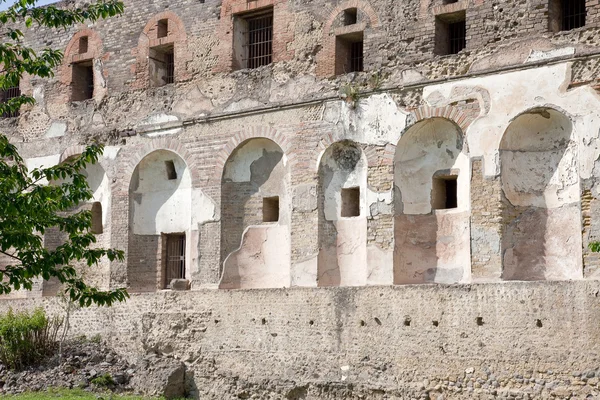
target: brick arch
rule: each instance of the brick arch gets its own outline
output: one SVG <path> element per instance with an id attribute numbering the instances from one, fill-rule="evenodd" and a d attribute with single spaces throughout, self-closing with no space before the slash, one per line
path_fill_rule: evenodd
<path id="1" fill-rule="evenodd" d="M 59 160 L 59 164 L 62 163 L 70 158 L 81 154 L 85 151 L 86 147 L 86 146 L 81 145 L 77 145 L 75 146 L 71 146 L 64 150 L 60 156 Z"/>
<path id="2" fill-rule="evenodd" d="M 436 118 L 441 118 L 449 120 L 455 123 L 462 131 L 463 135 L 474 119 L 466 113 L 456 107 L 452 106 L 432 107 L 427 105 L 423 105 L 412 111 L 407 118 L 407 124 L 405 130 L 406 131 L 419 122 L 427 119 Z"/>
<path id="3" fill-rule="evenodd" d="M 346 0 L 338 5 L 329 12 L 329 17 L 325 23 L 323 31 L 325 35 L 331 34 L 331 27 L 335 19 L 344 11 L 351 8 L 355 8 L 363 12 L 369 19 L 369 23 L 368 27 L 373 28 L 378 28 L 380 24 L 378 15 L 369 3 L 363 0 Z"/>
<path id="4" fill-rule="evenodd" d="M 323 36 L 323 47 L 317 56 L 317 67 L 316 72 L 318 76 L 323 77 L 335 76 L 336 44 L 336 34 L 349 33 L 346 28 L 350 28 L 364 32 L 368 29 L 375 29 L 379 28 L 380 24 L 379 18 L 376 12 L 368 2 L 364 0 L 347 0 L 332 8 L 324 25 Z M 351 8 L 355 8 L 367 16 L 367 21 L 352 25 L 335 29 L 332 28 L 335 20 L 342 12 Z M 341 28 L 342 32 L 338 32 Z"/>
<path id="5" fill-rule="evenodd" d="M 287 158 L 290 171 L 295 159 L 295 153 L 292 151 L 291 144 L 288 138 L 273 128 L 265 126 L 258 126 L 245 129 L 234 134 L 224 146 L 219 151 L 216 156 L 215 173 L 214 178 L 216 182 L 220 182 L 223 175 L 225 164 L 233 152 L 237 149 L 239 145 L 251 139 L 265 138 L 270 140 L 279 146 Z"/>
<path id="6" fill-rule="evenodd" d="M 388 143 L 384 147 L 382 155 L 377 148 L 382 146 L 370 146 L 364 151 L 367 158 L 369 168 L 370 167 L 375 167 L 385 165 L 389 166 L 393 165 L 395 152 L 396 150 L 396 145 Z"/>
<path id="7" fill-rule="evenodd" d="M 74 145 L 70 146 L 62 152 L 59 158 L 59 164 L 60 164 L 68 160 L 69 158 L 83 154 L 87 147 L 88 146 L 82 145 Z M 104 170 L 106 175 L 110 178 L 106 165 L 103 164 L 103 158 L 102 153 L 98 159 L 98 163 Z"/>
<path id="8" fill-rule="evenodd" d="M 136 147 L 136 151 L 132 153 L 128 152 L 119 152 L 118 157 L 118 161 L 119 167 L 122 173 L 123 179 L 114 183 L 113 187 L 116 189 L 121 189 L 122 192 L 128 192 L 131 178 L 138 164 L 149 154 L 155 151 L 163 150 L 170 151 L 176 154 L 184 160 L 190 172 L 192 188 L 199 187 L 200 182 L 196 159 L 183 145 L 180 141 L 170 138 L 163 138 L 161 139 L 155 139 L 139 147 Z"/>
<path id="9" fill-rule="evenodd" d="M 64 61 L 68 63 L 76 62 L 89 59 L 100 58 L 103 53 L 103 46 L 101 38 L 97 32 L 89 28 L 85 28 L 75 33 L 67 45 L 64 54 Z M 79 52 L 79 39 L 88 36 L 88 51 L 81 54 Z"/>
<path id="10" fill-rule="evenodd" d="M 146 24 L 138 41 L 138 45 L 142 45 L 144 44 L 152 46 L 160 44 L 172 43 L 179 40 L 186 40 L 187 36 L 183 22 L 178 15 L 171 11 L 167 10 L 154 15 Z M 166 37 L 158 39 L 156 28 L 159 20 L 167 19 L 170 22 L 174 23 L 173 30 L 171 30 L 171 26 L 169 26 L 169 31 Z M 152 42 L 156 40 L 158 42 Z"/>
<path id="11" fill-rule="evenodd" d="M 94 60 L 104 61 L 108 59 L 108 54 L 104 52 L 102 40 L 99 34 L 91 28 L 83 28 L 74 34 L 67 45 L 64 54 L 63 60 L 58 70 L 58 76 L 60 83 L 66 86 L 71 86 L 73 77 L 72 68 L 74 63 L 85 61 L 96 61 Z M 79 54 L 79 39 L 88 36 L 88 45 L 87 52 Z M 96 78 L 94 78 L 94 98 L 106 89 L 101 89 L 101 82 L 96 82 Z M 107 75 L 107 71 L 103 68 L 102 72 L 103 80 Z M 70 101 L 67 93 L 64 102 Z"/>
<path id="12" fill-rule="evenodd" d="M 132 54 L 136 57 L 136 63 L 131 66 L 135 79 L 130 85 L 133 89 L 145 88 L 149 86 L 148 66 L 149 48 L 162 45 L 173 44 L 175 57 L 175 76 L 176 81 L 186 80 L 191 77 L 186 68 L 187 62 L 191 60 L 191 55 L 187 48 L 187 36 L 185 26 L 183 22 L 179 16 L 173 12 L 167 10 L 154 15 L 147 23 L 142 31 L 138 40 L 138 46 L 132 50 Z M 157 29 L 158 21 L 165 19 L 169 20 L 169 28 L 167 37 L 157 38 Z"/>
<path id="13" fill-rule="evenodd" d="M 380 155 L 377 148 L 381 146 L 366 145 L 344 137 L 336 138 L 334 134 L 328 133 L 322 137 L 318 144 L 318 149 L 319 149 L 316 160 L 314 172 L 318 172 L 320 161 L 325 151 L 334 143 L 346 140 L 353 142 L 360 147 L 366 157 L 369 167 L 392 164 L 396 146 L 390 143 L 386 144 L 385 147 L 383 159 L 380 160 Z"/>

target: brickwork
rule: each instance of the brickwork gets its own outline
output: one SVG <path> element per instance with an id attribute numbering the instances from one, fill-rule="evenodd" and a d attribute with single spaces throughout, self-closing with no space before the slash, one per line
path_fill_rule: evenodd
<path id="1" fill-rule="evenodd" d="M 514 392 L 534 398 L 540 393 L 598 394 L 598 382 L 580 379 L 597 368 L 591 355 L 596 333 L 581 317 L 595 314 L 594 296 L 600 258 L 587 247 L 598 238 L 598 173 L 600 117 L 599 80 L 600 4 L 589 0 L 586 27 L 555 33 L 549 1 L 417 0 L 389 2 L 378 0 L 311 1 L 289 0 L 126 1 L 124 16 L 65 31 L 27 31 L 25 43 L 39 49 L 47 45 L 65 50 L 65 61 L 52 79 L 25 78 L 21 90 L 35 95 L 38 104 L 23 109 L 20 117 L 0 121 L 31 166 L 63 162 L 96 140 L 107 145 L 101 163 L 108 188 L 103 210 L 108 218 L 97 244 L 123 249 L 127 260 L 104 263 L 88 277 L 101 287 L 127 287 L 134 295 L 131 303 L 106 312 L 76 313 L 77 332 L 103 332 L 132 355 L 171 336 L 181 319 L 191 328 L 170 348 L 194 370 L 198 389 L 209 399 L 218 381 L 230 397 L 244 397 L 254 389 L 259 396 L 281 398 L 309 392 L 315 398 L 369 398 L 378 395 L 417 398 L 453 392 L 448 398 L 485 398 Z M 190 184 L 173 189 L 172 197 L 188 200 L 154 225 L 186 216 L 186 230 L 155 229 L 154 233 L 136 232 L 136 207 L 158 201 L 158 194 L 135 192 L 139 164 L 158 150 L 182 159 Z M 273 11 L 273 63 L 253 69 L 242 69 L 235 50 L 240 20 L 267 10 Z M 186 234 L 186 274 L 192 290 L 186 294 L 164 291 L 165 234 Z M 450 19 L 458 13 L 466 22 L 466 48 L 455 55 L 435 55 L 436 18 Z M 363 35 L 365 72 L 336 71 L 336 39 L 354 40 Z M 93 61 L 94 93 L 91 100 L 70 102 L 73 63 Z M 334 148 L 351 143 L 356 150 L 336 160 L 343 164 L 360 152 L 363 167 L 336 179 L 335 193 L 326 191 L 337 170 L 324 163 Z M 457 209 L 433 209 L 433 178 L 457 174 Z M 160 86 L 152 79 L 151 53 L 174 51 L 174 82 Z M 354 189 L 362 196 L 359 216 L 340 218 L 341 189 Z M 557 116 L 573 134 L 550 149 L 538 150 L 554 127 L 543 122 Z M 581 258 L 584 263 L 569 275 L 545 275 L 545 266 Z M 263 221 L 264 198 L 279 197 L 279 221 Z M 285 278 L 243 286 L 275 265 Z M 513 121 L 524 114 L 523 123 L 514 129 L 514 138 L 525 138 L 518 147 L 503 138 Z M 60 286 L 47 281 L 30 296 L 54 295 Z M 543 202 L 521 205 L 511 197 L 511 190 L 526 193 L 516 200 L 543 197 Z M 575 279 L 581 282 L 499 282 L 508 279 L 551 280 Z M 47 246 L 60 245 L 61 233 L 47 231 Z M 295 287 L 284 290 L 228 291 L 246 287 Z M 316 289 L 316 287 L 382 285 L 374 288 Z M 515 252 L 530 262 L 506 265 Z M 581 218 L 582 233 L 564 229 Z M 565 255 L 557 250 L 574 243 L 579 247 Z M 38 300 L 55 311 L 53 299 Z M 462 284 L 420 286 L 416 283 Z M 510 159 L 504 150 L 520 153 Z M 527 151 L 530 159 L 517 160 Z"/>
<path id="2" fill-rule="evenodd" d="M 471 183 L 471 266 L 474 281 L 492 281 L 500 278 L 502 271 L 502 259 L 501 248 L 503 207 L 501 180 L 497 177 L 485 177 L 482 160 L 472 160 Z"/>

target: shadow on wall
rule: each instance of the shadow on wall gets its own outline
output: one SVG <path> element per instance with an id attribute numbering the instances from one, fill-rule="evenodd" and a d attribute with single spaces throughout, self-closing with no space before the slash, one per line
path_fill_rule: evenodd
<path id="1" fill-rule="evenodd" d="M 192 210 L 191 199 L 191 177 L 185 161 L 176 153 L 166 150 L 159 150 L 151 153 L 142 159 L 133 172 L 129 188 L 130 230 L 128 249 L 128 278 L 130 290 L 134 292 L 142 292 L 153 291 L 164 287 L 163 277 L 166 264 L 166 253 L 162 247 L 163 243 L 162 234 L 177 233 L 187 233 L 191 226 L 191 214 Z"/>
<path id="2" fill-rule="evenodd" d="M 501 176 L 503 192 L 503 229 L 502 240 L 503 280 L 553 280 L 582 278 L 581 204 L 577 158 L 577 146 L 573 136 L 572 122 L 563 114 L 548 107 L 531 110 L 515 118 L 505 132 L 500 147 Z"/>
<path id="3" fill-rule="evenodd" d="M 319 182 L 318 211 L 319 215 L 318 240 L 319 245 L 317 286 L 358 286 L 367 284 L 367 220 L 366 216 L 367 160 L 359 146 L 351 141 L 343 141 L 332 144 L 324 153 L 319 164 Z"/>
<path id="4" fill-rule="evenodd" d="M 290 286 L 291 245 L 290 240 L 290 218 L 289 171 L 284 153 L 275 142 L 264 138 L 256 138 L 244 142 L 237 147 L 227 161 L 223 172 L 221 194 L 221 259 L 223 268 L 220 288 L 236 289 L 241 288 L 265 288 Z"/>
<path id="5" fill-rule="evenodd" d="M 440 283 L 452 283 L 468 281 L 470 277 L 470 237 L 468 204 L 469 198 L 469 161 L 461 130 L 451 121 L 440 118 L 433 118 L 419 122 L 408 129 L 402 136 L 398 144 L 394 160 L 394 194 L 395 202 L 394 235 L 395 239 L 394 258 L 394 284 L 405 284 L 435 282 Z"/>

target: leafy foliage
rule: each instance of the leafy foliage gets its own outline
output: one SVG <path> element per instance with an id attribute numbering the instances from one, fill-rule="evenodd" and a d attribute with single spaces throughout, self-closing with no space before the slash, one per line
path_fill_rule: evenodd
<path id="1" fill-rule="evenodd" d="M 106 387 L 113 386 L 115 383 L 112 377 L 108 372 L 104 374 L 96 377 L 91 380 L 90 382 L 95 385 L 101 387 Z"/>
<path id="2" fill-rule="evenodd" d="M 590 242 L 588 246 L 591 251 L 594 252 L 600 252 L 600 242 Z"/>
<path id="3" fill-rule="evenodd" d="M 15 312 L 11 309 L 5 314 L 0 316 L 0 361 L 6 366 L 11 369 L 21 369 L 30 365 L 37 364 L 46 357 L 52 355 L 56 347 L 56 336 L 62 322 L 59 318 L 48 319 L 42 308 L 37 308 L 31 315 L 27 312 Z"/>
<path id="4" fill-rule="evenodd" d="M 23 288 L 31 290 L 34 278 L 41 277 L 47 280 L 54 277 L 62 283 L 71 300 L 79 302 L 80 306 L 99 305 L 110 305 L 117 301 L 123 301 L 129 296 L 123 288 L 106 292 L 87 285 L 73 264 L 95 266 L 103 256 L 111 260 L 123 260 L 123 253 L 119 250 L 90 248 L 97 240 L 91 232 L 91 213 L 87 211 L 73 212 L 74 207 L 93 198 L 83 172 L 88 164 L 97 162 L 103 150 L 103 145 L 91 145 L 80 155 L 69 161 L 53 167 L 28 170 L 17 149 L 6 136 L 0 135 L 0 252 L 15 262 L 0 271 L 0 295 Z M 0 91 L 17 85 L 24 73 L 43 78 L 53 76 L 53 71 L 62 61 L 63 55 L 61 51 L 47 48 L 39 52 L 22 44 L 23 32 L 16 27 L 22 26 L 33 29 L 40 27 L 66 29 L 77 23 L 119 15 L 123 10 L 123 3 L 115 0 L 103 0 L 75 9 L 59 9 L 53 6 L 34 8 L 37 0 L 18 0 L 14 5 L 0 13 L 0 23 L 8 37 L 0 46 L 0 62 L 4 67 L 0 80 Z M 42 237 L 49 228 L 57 228 L 69 238 L 54 251 L 44 248 Z M 35 103 L 30 95 L 22 95 L 0 104 L 0 113 L 16 111 L 23 105 Z"/>

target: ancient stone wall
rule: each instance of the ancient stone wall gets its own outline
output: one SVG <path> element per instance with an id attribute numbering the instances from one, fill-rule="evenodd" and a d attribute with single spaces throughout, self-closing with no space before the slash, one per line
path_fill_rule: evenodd
<path id="1" fill-rule="evenodd" d="M 251 290 L 207 290 L 133 295 L 127 303 L 108 308 L 78 310 L 71 317 L 73 335 L 98 333 L 119 352 L 134 362 L 138 354 L 149 351 L 177 357 L 188 364 L 194 397 L 204 399 L 241 398 L 245 397 L 302 399 L 419 398 L 482 399 L 495 398 L 596 398 L 599 394 L 598 380 L 599 300 L 600 286 L 597 281 L 580 282 L 511 282 L 455 286 L 437 285 Z M 0 304 L 1 310 L 42 305 L 51 313 L 63 313 L 60 303 L 54 298 L 36 300 L 7 300 Z"/>
<path id="2" fill-rule="evenodd" d="M 130 356 L 147 350 L 178 355 L 191 366 L 200 395 L 213 396 L 218 387 L 239 398 L 255 393 L 265 397 L 421 396 L 427 389 L 465 399 L 504 393 L 592 396 L 597 390 L 597 283 L 600 259 L 587 245 L 600 238 L 598 169 L 600 120 L 599 4 L 588 0 L 584 27 L 560 31 L 551 1 L 432 1 L 352 0 L 333 2 L 291 0 L 146 2 L 127 0 L 124 16 L 64 31 L 27 31 L 26 43 L 38 49 L 48 45 L 65 51 L 65 62 L 51 79 L 24 78 L 20 89 L 35 96 L 37 104 L 22 109 L 18 118 L 0 119 L 0 126 L 19 148 L 30 168 L 65 162 L 95 140 L 107 145 L 99 165 L 88 172 L 95 197 L 85 207 L 102 212 L 99 245 L 119 248 L 127 254 L 125 262 L 105 262 L 88 277 L 102 288 L 127 287 L 134 296 L 126 305 L 76 314 L 75 332 L 101 332 Z M 240 28 L 265 15 L 273 18 L 272 63 L 248 69 Z M 44 305 L 52 312 L 58 309 L 53 295 L 61 288 L 54 282 L 40 282 L 32 293 L 13 293 L 11 297 L 46 297 L 38 300 L 6 300 L 0 307 Z M 465 21 L 465 48 L 456 54 L 444 54 L 449 24 Z M 344 53 L 362 39 L 364 71 L 347 72 Z M 170 276 L 187 280 L 185 294 L 170 290 Z M 45 238 L 48 248 L 61 244 L 61 233 L 48 231 Z M 170 246 L 175 237 L 185 242 L 176 255 Z"/>

